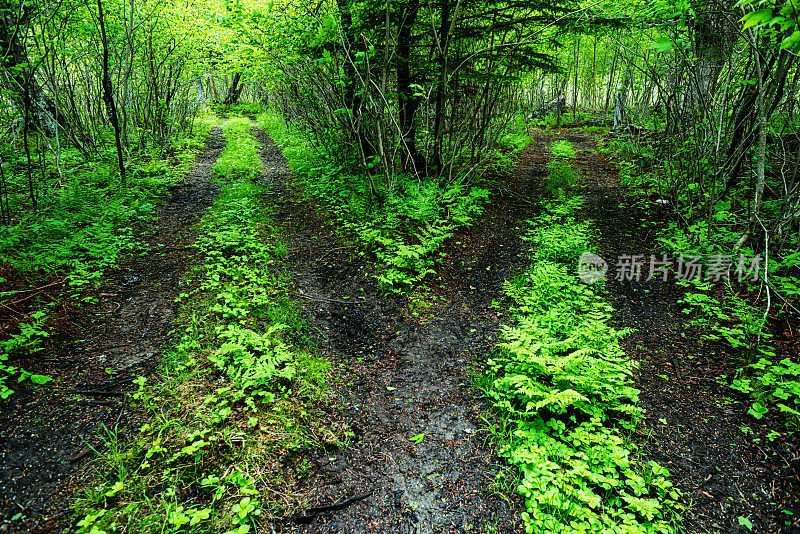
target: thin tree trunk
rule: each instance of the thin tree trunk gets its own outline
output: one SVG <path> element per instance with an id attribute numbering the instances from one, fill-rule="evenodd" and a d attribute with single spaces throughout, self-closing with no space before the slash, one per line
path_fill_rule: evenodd
<path id="1" fill-rule="evenodd" d="M 235 72 L 233 79 L 224 102 L 225 105 L 232 105 L 237 103 L 243 88 L 243 85 L 240 86 L 241 72 Z"/>
<path id="2" fill-rule="evenodd" d="M 425 166 L 419 157 L 416 145 L 416 132 L 414 126 L 414 117 L 419 106 L 419 98 L 414 95 L 416 91 L 411 87 L 412 83 L 410 64 L 412 27 L 416 20 L 419 9 L 419 0 L 410 0 L 406 5 L 397 41 L 397 54 L 398 58 L 397 75 L 399 118 L 404 153 L 402 157 L 403 172 L 417 174 L 423 171 Z"/>
<path id="3" fill-rule="evenodd" d="M 101 35 L 103 50 L 103 76 L 102 83 L 105 103 L 114 129 L 119 168 L 121 175 L 122 184 L 127 184 L 123 155 L 118 117 L 113 95 L 113 88 L 109 71 L 109 54 L 107 37 L 105 27 L 102 0 L 97 0 L 98 10 L 98 19 L 101 31 Z"/>
<path id="4" fill-rule="evenodd" d="M 578 84 L 578 78 L 580 65 L 579 64 L 580 52 L 580 48 L 581 40 L 579 35 L 576 39 L 576 42 L 574 58 L 575 70 L 573 82 L 573 97 L 572 101 L 573 105 L 573 122 L 576 118 L 577 110 Z"/>
<path id="5" fill-rule="evenodd" d="M 755 61 L 759 83 L 758 89 L 757 108 L 757 120 L 759 129 L 756 166 L 756 183 L 753 206 L 750 222 L 750 226 L 751 230 L 755 228 L 755 224 L 758 219 L 763 200 L 763 196 L 765 185 L 765 159 L 766 155 L 767 123 L 765 100 L 765 87 L 762 75 L 762 68 L 760 55 L 758 50 L 755 50 Z"/>

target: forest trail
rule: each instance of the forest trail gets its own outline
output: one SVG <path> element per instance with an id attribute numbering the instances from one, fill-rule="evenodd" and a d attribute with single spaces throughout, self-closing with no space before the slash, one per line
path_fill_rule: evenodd
<path id="1" fill-rule="evenodd" d="M 692 505 L 685 515 L 684 526 L 689 532 L 751 532 L 737 522 L 739 517 L 750 518 L 754 524 L 753 533 L 800 532 L 796 520 L 800 513 L 800 443 L 785 435 L 771 442 L 766 436 L 775 424 L 758 421 L 747 413 L 752 400 L 718 381 L 718 377 L 733 377 L 741 363 L 730 350 L 700 342 L 697 336 L 687 328 L 687 318 L 679 301 L 685 292 L 673 282 L 645 281 L 650 255 L 662 252 L 656 242 L 655 226 L 649 226 L 654 213 L 659 217 L 668 218 L 668 208 L 660 214 L 653 201 L 629 196 L 620 183 L 616 166 L 607 156 L 597 153 L 597 137 L 564 129 L 557 136 L 573 143 L 578 153 L 576 161 L 582 180 L 578 192 L 589 200 L 582 214 L 592 220 L 599 231 L 601 255 L 613 269 L 618 256 L 642 254 L 646 259 L 641 282 L 610 279 L 606 285 L 618 327 L 633 329 L 622 341 L 628 356 L 642 364 L 635 381 L 646 416 L 634 440 L 641 448 L 645 459 L 655 461 L 669 469 L 672 480 Z M 793 518 L 796 524 L 788 527 L 785 522 Z"/>
<path id="2" fill-rule="evenodd" d="M 57 349 L 55 353 L 25 365 L 32 371 L 54 377 L 44 393 L 21 386 L 3 407 L 0 416 L 0 515 L 10 517 L 22 511 L 37 524 L 27 524 L 29 531 L 57 532 L 71 525 L 69 505 L 93 471 L 88 465 L 95 455 L 87 445 L 102 450 L 103 427 L 112 428 L 118 425 L 120 442 L 126 443 L 126 435 L 135 436 L 140 421 L 126 410 L 124 392 L 136 377 L 151 374 L 159 360 L 175 315 L 175 299 L 181 291 L 182 277 L 194 260 L 191 245 L 194 239 L 193 227 L 213 201 L 218 187 L 211 180 L 213 166 L 226 144 L 220 128 L 214 128 L 183 182 L 172 188 L 169 196 L 160 209 L 157 221 L 141 229 L 145 254 L 134 253 L 128 256 L 102 285 L 100 304 L 84 314 L 93 317 L 81 340 Z"/>
<path id="3" fill-rule="evenodd" d="M 506 320 L 492 304 L 502 298 L 502 284 L 529 260 L 522 236 L 528 221 L 538 214 L 551 141 L 565 138 L 575 146 L 581 179 L 577 190 L 589 200 L 581 214 L 594 222 L 601 236 L 600 252 L 612 265 L 619 254 L 650 254 L 657 249 L 652 229 L 641 224 L 648 211 L 620 185 L 615 164 L 597 152 L 597 138 L 574 128 L 534 133 L 534 142 L 520 154 L 515 171 L 496 178 L 496 194 L 477 223 L 449 239 L 435 276 L 428 277 L 425 296 L 408 304 L 383 296 L 372 274 L 373 264 L 341 243 L 334 224 L 315 203 L 303 195 L 280 150 L 267 134 L 254 126 L 263 168 L 260 180 L 270 186 L 265 202 L 288 247 L 287 266 L 314 330 L 321 355 L 333 365 L 331 389 L 336 415 L 353 430 L 347 447 L 311 452 L 312 468 L 292 491 L 311 508 L 274 526 L 283 533 L 404 533 L 521 532 L 518 499 L 494 481 L 510 469 L 494 452 L 484 416 L 489 406 L 474 385 L 473 368 L 491 356 L 499 325 Z M 122 445 L 142 421 L 126 410 L 123 392 L 135 377 L 152 373 L 167 340 L 183 275 L 194 260 L 192 228 L 213 201 L 218 187 L 211 182 L 212 168 L 226 143 L 216 127 L 183 183 L 175 188 L 144 238 L 148 254 L 131 256 L 105 283 L 97 319 L 80 342 L 63 348 L 36 371 L 56 378 L 46 397 L 21 387 L 0 414 L 2 512 L 9 517 L 22 510 L 39 518 L 30 531 L 57 532 L 71 526 L 68 504 L 91 473 L 86 443 L 99 447 L 103 428 L 119 424 Z M 622 343 L 630 357 L 642 362 L 635 381 L 646 416 L 634 439 L 644 456 L 669 468 L 672 481 L 692 504 L 683 523 L 689 532 L 741 532 L 737 517 L 752 517 L 756 532 L 786 532 L 784 509 L 797 511 L 800 456 L 797 442 L 767 439 L 768 426 L 747 415 L 748 399 L 714 380 L 718 375 L 732 375 L 738 362 L 722 350 L 703 346 L 685 330 L 686 320 L 677 301 L 683 293 L 673 284 L 608 281 L 607 286 L 617 327 L 635 329 Z"/>
<path id="4" fill-rule="evenodd" d="M 265 179 L 272 187 L 273 221 L 281 226 L 289 244 L 289 269 L 319 335 L 317 341 L 323 355 L 334 365 L 334 396 L 354 434 L 351 444 L 342 450 L 315 452 L 317 468 L 298 489 L 307 495 L 312 507 L 331 505 L 352 497 L 367 496 L 342 509 L 298 517 L 284 528 L 290 532 L 342 532 L 445 533 L 496 528 L 500 532 L 519 532 L 518 502 L 508 502 L 492 490 L 496 474 L 508 468 L 493 452 L 481 416 L 487 407 L 472 383 L 470 363 L 484 361 L 491 352 L 498 324 L 497 312 L 489 307 L 500 296 L 502 282 L 525 260 L 518 230 L 533 208 L 524 198 L 535 174 L 544 172 L 544 161 L 527 161 L 505 186 L 523 199 L 506 194 L 496 197 L 478 224 L 451 238 L 446 260 L 438 267 L 442 282 L 433 288 L 436 303 L 417 320 L 395 302 L 382 296 L 370 274 L 371 266 L 351 249 L 341 247 L 332 223 L 319 214 L 318 208 L 301 196 L 290 175 L 280 150 L 264 132 L 257 132 L 262 144 L 262 162 L 270 171 Z"/>

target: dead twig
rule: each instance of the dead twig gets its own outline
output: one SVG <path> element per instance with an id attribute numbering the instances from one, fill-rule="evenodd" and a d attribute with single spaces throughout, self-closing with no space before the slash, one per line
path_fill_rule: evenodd
<path id="1" fill-rule="evenodd" d="M 350 246 L 344 246 L 340 247 L 337 247 L 329 250 L 324 254 L 318 258 L 317 257 L 317 261 L 321 261 L 329 255 L 333 253 L 338 251 L 351 249 L 354 247 Z"/>
<path id="2" fill-rule="evenodd" d="M 309 508 L 304 511 L 293 516 L 291 520 L 296 523 L 309 523 L 318 515 L 325 512 L 341 510 L 355 503 L 365 499 L 372 495 L 373 491 L 349 498 L 330 505 L 323 505 Z"/>
<path id="3" fill-rule="evenodd" d="M 315 302 L 326 303 L 334 303 L 347 305 L 352 304 L 364 304 L 368 301 L 362 300 L 349 300 L 335 299 L 323 297 L 308 295 L 299 291 L 298 292 L 298 296 L 303 299 Z"/>
<path id="4" fill-rule="evenodd" d="M 113 391 L 87 390 L 79 389 L 69 390 L 69 393 L 85 395 L 92 396 L 115 397 L 123 397 L 125 392 Z"/>
<path id="5" fill-rule="evenodd" d="M 0 293 L 0 298 L 18 294 L 32 292 L 36 292 L 58 285 L 65 283 L 67 279 L 63 279 L 63 280 L 49 284 L 39 287 L 30 289 L 13 291 L 9 292 L 4 292 Z"/>

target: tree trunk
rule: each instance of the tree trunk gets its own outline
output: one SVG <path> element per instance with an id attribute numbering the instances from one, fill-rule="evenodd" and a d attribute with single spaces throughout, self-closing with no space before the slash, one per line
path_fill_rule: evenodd
<path id="1" fill-rule="evenodd" d="M 419 156 L 416 144 L 416 133 L 414 123 L 414 117 L 420 105 L 419 98 L 414 96 L 416 91 L 411 87 L 412 81 L 410 64 L 412 27 L 416 20 L 419 9 L 419 0 L 411 0 L 406 4 L 402 14 L 402 18 L 397 40 L 397 79 L 399 106 L 399 121 L 404 152 L 402 156 L 402 172 L 411 173 L 417 175 L 425 169 L 424 160 Z"/>
<path id="2" fill-rule="evenodd" d="M 449 46 L 450 36 L 452 26 L 451 17 L 451 5 L 448 0 L 444 0 L 441 7 L 442 11 L 439 33 L 438 51 L 439 61 L 439 79 L 436 97 L 434 127 L 434 141 L 432 163 L 436 170 L 436 176 L 439 177 L 443 170 L 442 154 L 444 118 L 444 104 L 447 93 L 448 61 L 447 51 Z"/>
<path id="3" fill-rule="evenodd" d="M 15 20 L 13 13 L 19 10 L 6 1 L 0 0 L 0 82 L 11 92 L 11 96 L 19 108 L 30 106 L 22 113 L 30 122 L 29 126 L 48 135 L 53 135 L 58 124 L 67 127 L 66 118 L 59 114 L 55 105 L 36 80 L 35 75 L 36 68 L 30 68 L 26 47 L 20 37 L 29 23 L 27 6 L 21 12 L 20 20 Z"/>
<path id="4" fill-rule="evenodd" d="M 238 103 L 239 98 L 244 86 L 244 84 L 240 85 L 241 72 L 235 73 L 226 97 L 224 104 L 227 105 L 232 105 Z"/>
<path id="5" fill-rule="evenodd" d="M 576 118 L 577 110 L 578 86 L 578 80 L 580 64 L 579 65 L 581 39 L 579 35 L 576 39 L 576 42 L 574 58 L 574 67 L 575 69 L 573 85 L 573 96 L 572 100 L 573 108 L 573 122 Z"/>
<path id="6" fill-rule="evenodd" d="M 343 67 L 345 88 L 344 95 L 344 105 L 349 110 L 351 122 L 350 126 L 354 131 L 361 155 L 362 162 L 367 162 L 374 154 L 374 150 L 364 132 L 364 127 L 362 119 L 362 110 L 363 98 L 356 90 L 356 38 L 353 28 L 352 14 L 347 0 L 335 0 L 340 18 L 342 43 L 345 54 Z"/>
<path id="7" fill-rule="evenodd" d="M 103 96 L 114 131 L 118 160 L 122 183 L 126 184 L 126 175 L 121 142 L 120 127 L 116 108 L 113 96 L 113 89 L 109 69 L 109 54 L 107 37 L 105 27 L 102 0 L 97 0 L 98 10 L 98 19 L 100 27 L 103 50 L 103 76 L 102 80 L 103 92 Z"/>

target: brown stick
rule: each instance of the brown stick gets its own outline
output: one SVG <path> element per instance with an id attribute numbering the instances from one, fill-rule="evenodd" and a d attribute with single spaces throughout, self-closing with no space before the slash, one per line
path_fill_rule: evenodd
<path id="1" fill-rule="evenodd" d="M 10 292 L 6 292 L 0 293 L 0 297 L 4 297 L 22 293 L 33 292 L 42 290 L 58 285 L 65 283 L 67 279 L 63 279 L 63 280 L 32 289 L 20 290 Z"/>

